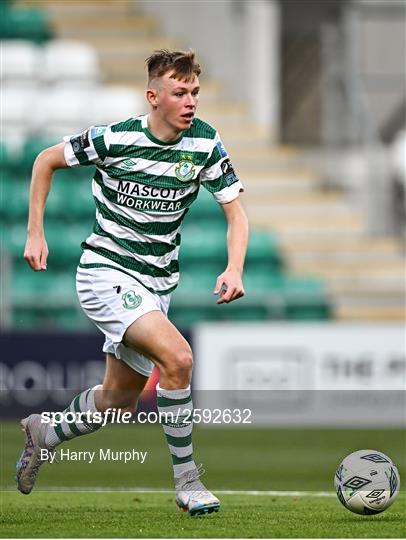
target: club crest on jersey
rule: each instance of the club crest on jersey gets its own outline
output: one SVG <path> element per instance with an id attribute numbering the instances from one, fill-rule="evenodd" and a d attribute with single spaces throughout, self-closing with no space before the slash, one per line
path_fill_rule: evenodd
<path id="1" fill-rule="evenodd" d="M 124 308 L 129 309 L 136 309 L 142 302 L 142 298 L 140 295 L 136 295 L 134 291 L 130 290 L 122 295 L 123 305 Z"/>
<path id="2" fill-rule="evenodd" d="M 175 169 L 175 174 L 178 180 L 184 182 L 190 181 L 194 177 L 195 171 L 195 167 L 193 161 L 192 162 L 193 156 L 190 154 L 181 154 L 180 161 L 176 164 Z"/>

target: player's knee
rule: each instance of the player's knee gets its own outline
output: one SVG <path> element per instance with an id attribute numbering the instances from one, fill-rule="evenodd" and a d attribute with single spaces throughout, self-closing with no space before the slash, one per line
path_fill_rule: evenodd
<path id="1" fill-rule="evenodd" d="M 177 386 L 185 386 L 189 384 L 191 376 L 193 361 L 192 352 L 189 347 L 185 347 L 185 348 L 176 352 L 172 356 L 168 361 L 165 367 L 166 374 L 171 381 Z"/>

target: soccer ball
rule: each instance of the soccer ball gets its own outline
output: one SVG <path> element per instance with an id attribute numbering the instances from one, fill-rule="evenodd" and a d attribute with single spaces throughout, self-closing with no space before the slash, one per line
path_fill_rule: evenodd
<path id="1" fill-rule="evenodd" d="M 371 515 L 380 513 L 393 504 L 399 492 L 400 480 L 398 470 L 390 458 L 381 452 L 373 450 L 361 450 L 350 454 L 340 464 L 335 474 L 334 483 L 338 498 L 343 505 L 352 512 L 363 515 Z"/>

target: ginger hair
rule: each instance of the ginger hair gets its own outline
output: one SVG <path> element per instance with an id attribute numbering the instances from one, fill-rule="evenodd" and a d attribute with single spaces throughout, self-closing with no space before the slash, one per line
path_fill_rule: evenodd
<path id="1" fill-rule="evenodd" d="M 150 56 L 146 60 L 148 75 L 148 84 L 150 85 L 153 80 L 162 76 L 169 72 L 173 71 L 171 78 L 188 82 L 199 76 L 201 72 L 200 66 L 195 59 L 195 55 L 194 51 L 190 50 L 188 52 L 178 51 L 171 52 L 171 51 L 164 49 L 157 50 Z"/>

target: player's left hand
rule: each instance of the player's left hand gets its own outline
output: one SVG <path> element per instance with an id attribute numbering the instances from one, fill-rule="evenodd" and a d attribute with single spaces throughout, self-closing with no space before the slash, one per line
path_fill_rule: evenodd
<path id="1" fill-rule="evenodd" d="M 220 298 L 217 300 L 217 304 L 228 303 L 241 297 L 245 294 L 243 286 L 241 274 L 239 271 L 231 269 L 226 269 L 217 279 L 215 288 L 214 290 L 214 294 L 220 294 Z"/>

